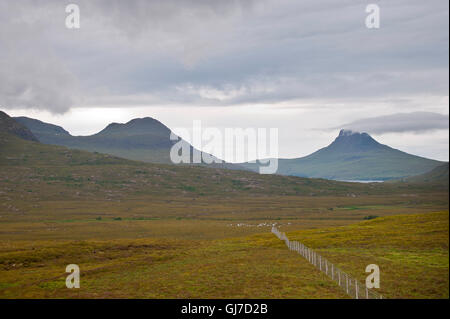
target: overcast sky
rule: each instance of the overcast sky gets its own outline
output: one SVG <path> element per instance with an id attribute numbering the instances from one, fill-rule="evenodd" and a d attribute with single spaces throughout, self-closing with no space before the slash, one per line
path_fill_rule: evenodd
<path id="1" fill-rule="evenodd" d="M 380 142 L 411 153 L 441 160 L 448 160 L 449 148 L 448 130 L 449 96 L 448 88 L 449 4 L 448 0 L 388 0 L 384 1 L 336 0 L 223 0 L 133 1 L 109 0 L 71 1 L 80 7 L 81 29 L 68 29 L 65 25 L 67 1 L 23 1 L 1 0 L 0 5 L 0 108 L 13 116 L 24 115 L 61 125 L 73 134 L 93 134 L 112 122 L 126 122 L 135 117 L 152 116 L 172 128 L 192 126 L 192 120 L 201 119 L 204 126 L 224 127 L 279 127 L 280 157 L 294 157 L 306 155 L 330 143 L 342 127 L 369 132 Z M 380 6 L 380 29 L 369 29 L 365 26 L 366 6 L 371 2 Z"/>

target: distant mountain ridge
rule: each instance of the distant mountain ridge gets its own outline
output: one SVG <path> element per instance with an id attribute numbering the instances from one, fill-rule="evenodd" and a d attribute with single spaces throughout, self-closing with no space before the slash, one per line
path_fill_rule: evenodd
<path id="1" fill-rule="evenodd" d="M 162 163 L 167 164 L 172 163 L 170 157 L 170 151 L 173 145 L 178 142 L 183 143 L 190 152 L 192 158 L 194 151 L 199 151 L 186 141 L 182 140 L 170 140 L 171 130 L 166 126 L 157 120 L 149 117 L 133 119 L 125 123 L 113 123 L 109 124 L 102 130 L 95 134 L 87 136 L 73 136 L 62 127 L 26 117 L 15 117 L 14 119 L 18 122 L 29 128 L 32 133 L 43 143 L 64 146 L 71 148 L 108 154 L 128 159 L 153 163 Z M 223 162 L 219 163 L 208 164 L 209 166 L 233 169 L 243 169 L 237 165 Z"/>
<path id="2" fill-rule="evenodd" d="M 62 198 L 77 201 L 87 199 L 96 201 L 117 200 L 130 196 L 134 198 L 145 194 L 148 201 L 156 195 L 163 198 L 184 196 L 190 200 L 205 196 L 219 197 L 227 200 L 233 196 L 244 194 L 246 200 L 255 200 L 268 194 L 280 196 L 349 196 L 349 194 L 365 194 L 369 188 L 365 185 L 316 179 L 310 179 L 276 175 L 262 175 L 247 171 L 226 170 L 215 167 L 199 166 L 186 166 L 146 163 L 133 161 L 105 154 L 95 153 L 26 140 L 11 133 L 0 131 L 0 169 L 4 176 L 12 176 L 12 179 L 1 180 L 6 189 L 17 187 L 17 192 L 26 192 L 33 201 L 51 198 Z M 377 185 L 369 189 L 376 194 L 385 194 L 396 189 L 398 185 Z M 37 195 L 42 190 L 42 197 Z"/>
<path id="3" fill-rule="evenodd" d="M 348 130 L 341 130 L 335 140 L 329 145 L 305 157 L 290 159 L 279 159 L 277 174 L 338 180 L 389 180 L 405 178 L 426 173 L 444 163 L 439 161 L 429 159 L 409 154 L 380 143 L 366 133 L 355 132 Z M 42 143 L 58 145 L 94 152 L 104 153 L 128 159 L 156 163 L 171 163 L 170 156 L 170 149 L 176 141 L 170 141 L 171 130 L 159 121 L 150 117 L 133 119 L 125 123 L 111 123 L 98 133 L 88 136 L 73 136 L 62 127 L 25 117 L 18 117 L 14 119 L 27 127 Z M 259 171 L 260 163 L 242 163 L 238 164 L 222 163 L 209 166 L 233 169 L 243 169 Z M 191 159 L 194 151 L 198 151 L 186 141 L 182 140 L 191 151 Z"/>
<path id="4" fill-rule="evenodd" d="M 29 128 L 38 138 L 42 142 L 46 144 L 56 144 L 54 145 L 64 144 L 64 146 L 74 147 L 75 146 L 90 147 L 91 144 L 97 147 L 102 147 L 106 145 L 95 145 L 100 142 L 108 144 L 115 144 L 116 147 L 123 147 L 128 148 L 136 143 L 143 146 L 143 141 L 137 141 L 139 136 L 146 136 L 145 145 L 152 148 L 159 146 L 171 146 L 173 143 L 169 138 L 171 130 L 158 121 L 148 117 L 144 118 L 134 119 L 124 124 L 120 123 L 113 123 L 109 124 L 101 131 L 92 135 L 86 136 L 73 136 L 61 126 L 43 122 L 42 121 L 26 117 L 15 117 L 14 119 L 18 122 Z M 126 142 L 126 145 L 120 145 L 122 142 Z M 135 139 L 128 139 L 132 137 Z"/>
<path id="5" fill-rule="evenodd" d="M 337 180 L 387 180 L 406 177 L 421 174 L 429 171 L 444 163 L 438 161 L 412 155 L 379 143 L 368 134 L 346 130 L 341 130 L 335 140 L 329 145 L 307 156 L 301 158 L 287 159 L 279 159 L 278 164 L 278 174 L 308 177 L 323 178 Z M 249 169 L 255 170 L 255 164 L 251 163 L 240 164 Z"/>

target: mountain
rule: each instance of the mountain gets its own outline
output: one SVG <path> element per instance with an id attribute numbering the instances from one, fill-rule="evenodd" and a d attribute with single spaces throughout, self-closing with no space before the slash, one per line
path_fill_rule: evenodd
<path id="1" fill-rule="evenodd" d="M 0 112 L 0 132 L 8 133 L 19 137 L 26 140 L 33 141 L 38 141 L 38 140 L 27 127 L 17 122 L 7 114 L 1 111 Z"/>
<path id="2" fill-rule="evenodd" d="M 134 199 L 138 196 L 145 196 L 149 201 L 161 195 L 163 199 L 186 197 L 191 201 L 197 198 L 203 198 L 200 205 L 208 205 L 206 199 L 209 195 L 216 211 L 218 199 L 226 201 L 235 196 L 245 196 L 244 202 L 252 198 L 258 201 L 268 196 L 360 196 L 366 194 L 381 195 L 402 194 L 409 191 L 426 192 L 433 188 L 400 183 L 377 183 L 373 185 L 358 183 L 350 183 L 320 179 L 313 179 L 290 176 L 259 174 L 253 172 L 232 170 L 195 165 L 170 165 L 138 162 L 100 153 L 95 153 L 26 140 L 6 131 L 0 131 L 0 204 L 2 198 L 10 199 L 12 193 L 22 203 L 37 203 L 64 199 L 73 201 L 88 200 L 103 201 Z"/>
<path id="3" fill-rule="evenodd" d="M 407 177 L 424 173 L 442 164 L 441 162 L 409 154 L 379 143 L 368 134 L 364 133 L 355 132 L 348 130 L 341 130 L 338 136 L 330 145 L 315 152 L 305 157 L 290 159 L 279 159 L 278 166 L 278 174 L 322 178 L 337 180 L 387 180 Z M 240 164 L 249 169 L 255 170 L 255 164 L 251 163 Z"/>
<path id="4" fill-rule="evenodd" d="M 341 130 L 338 136 L 330 145 L 315 152 L 305 157 L 292 159 L 278 159 L 278 174 L 339 180 L 385 180 L 400 179 L 425 173 L 442 164 L 441 162 L 409 154 L 379 143 L 368 134 L 345 130 Z M 73 136 L 62 127 L 25 117 L 16 117 L 15 120 L 30 130 L 32 134 L 43 143 L 64 146 L 71 148 L 109 154 L 127 159 L 155 163 L 172 163 L 170 159 L 170 150 L 176 141 L 170 140 L 171 130 L 160 122 L 150 117 L 134 119 L 126 123 L 111 123 L 101 131 L 89 136 Z M 222 163 L 208 166 L 232 169 L 244 169 L 257 171 L 260 164 L 252 163 L 244 163 L 240 164 Z M 182 144 L 190 150 L 192 161 L 192 153 L 197 150 L 186 141 L 181 140 Z"/>
<path id="5" fill-rule="evenodd" d="M 348 196 L 348 194 L 364 194 L 369 188 L 362 184 L 303 178 L 275 175 L 263 175 L 248 171 L 239 171 L 195 165 L 187 166 L 137 162 L 105 154 L 67 148 L 62 146 L 45 144 L 21 138 L 3 129 L 0 133 L 0 190 L 12 190 L 21 196 L 31 197 L 36 202 L 36 195 L 41 199 L 67 199 L 78 200 L 82 198 L 111 200 L 124 199 L 135 196 L 152 195 L 173 196 L 170 198 L 212 196 L 216 197 L 231 196 L 266 196 L 270 194 L 280 196 L 284 195 L 297 196 L 329 195 Z M 395 185 L 380 186 L 376 189 L 370 189 L 377 194 L 385 194 L 398 186 Z"/>
<path id="6" fill-rule="evenodd" d="M 170 140 L 171 130 L 159 121 L 149 117 L 133 119 L 126 123 L 112 123 L 99 132 L 95 134 L 87 136 L 73 136 L 62 127 L 40 121 L 35 119 L 24 117 L 16 117 L 15 120 L 20 123 L 29 128 L 34 135 L 43 143 L 64 146 L 71 148 L 109 154 L 127 159 L 155 163 L 172 163 L 170 159 L 170 151 L 172 146 L 179 141 Z M 209 164 L 210 166 L 227 168 L 232 169 L 240 169 L 237 165 L 226 163 L 220 164 Z M 191 160 L 194 151 L 199 151 L 182 139 L 181 142 L 186 148 L 190 150 Z"/>
<path id="7" fill-rule="evenodd" d="M 64 146 L 72 148 L 109 154 L 134 160 L 159 163 L 168 163 L 170 160 L 169 155 L 169 151 L 174 142 L 170 140 L 170 130 L 160 122 L 151 118 L 134 119 L 124 124 L 112 123 L 98 133 L 88 136 L 73 136 L 62 127 L 25 117 L 16 117 L 15 120 L 20 123 L 29 128 L 38 139 L 43 143 Z"/>

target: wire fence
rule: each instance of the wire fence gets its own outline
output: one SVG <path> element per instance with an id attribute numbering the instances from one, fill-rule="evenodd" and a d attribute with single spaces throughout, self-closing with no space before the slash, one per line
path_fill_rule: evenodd
<path id="1" fill-rule="evenodd" d="M 334 281 L 351 297 L 357 299 L 383 299 L 382 295 L 366 287 L 366 285 L 359 283 L 356 279 L 344 272 L 326 259 L 307 246 L 297 241 L 290 241 L 284 232 L 280 232 L 274 225 L 272 231 L 279 239 L 284 241 L 289 250 L 296 251 L 322 272 L 323 272 Z"/>

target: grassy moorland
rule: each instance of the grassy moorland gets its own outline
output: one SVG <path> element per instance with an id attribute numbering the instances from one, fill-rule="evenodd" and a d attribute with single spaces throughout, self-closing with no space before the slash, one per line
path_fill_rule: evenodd
<path id="1" fill-rule="evenodd" d="M 157 238 L 162 234 L 156 234 L 154 238 L 132 239 L 41 240 L 29 241 L 18 240 L 3 241 L 0 250 L 0 296 L 6 298 L 26 297 L 67 298 L 131 298 L 348 298 L 337 285 L 316 269 L 298 254 L 288 251 L 282 242 L 267 231 L 252 235 L 218 239 L 180 239 L 197 235 L 182 233 L 178 236 L 173 229 L 168 231 L 173 238 Z M 363 282 L 366 275 L 364 271 L 366 264 L 375 263 L 381 267 L 381 293 L 388 298 L 448 298 L 448 212 L 392 216 L 340 227 L 288 232 L 290 238 L 303 241 L 316 249 L 334 263 Z M 65 286 L 65 266 L 76 262 L 82 270 L 81 288 L 69 290 Z M 211 238 L 215 229 L 209 229 L 207 224 L 200 224 L 196 230 L 208 232 Z M 96 237 L 89 228 L 91 236 Z"/>
<path id="2" fill-rule="evenodd" d="M 201 241 L 191 240 L 152 239 L 96 241 L 73 241 L 13 243 L 2 247 L 0 255 L 1 271 L 0 296 L 6 298 L 24 297 L 29 298 L 39 297 L 52 298 L 56 297 L 147 298 L 346 298 L 344 294 L 322 274 L 317 272 L 304 260 L 294 257 L 277 241 L 267 236 L 261 243 L 255 238 L 244 238 Z M 65 265 L 77 262 L 81 270 L 81 288 L 69 290 L 65 286 Z"/>
<path id="3" fill-rule="evenodd" d="M 249 172 L 197 167 L 139 163 L 102 154 L 79 151 L 23 140 L 11 135 L 0 133 L 0 297 L 9 298 L 64 297 L 213 298 L 347 298 L 337 286 L 298 255 L 291 253 L 270 231 L 270 225 L 276 223 L 285 231 L 318 232 L 332 228 L 337 234 L 348 225 L 357 225 L 369 216 L 412 215 L 448 210 L 448 185 L 404 183 L 376 184 L 359 184 L 283 176 L 260 175 Z M 413 232 L 403 232 L 403 237 L 411 240 L 410 248 L 416 255 L 404 255 L 390 249 L 392 265 L 410 271 L 403 274 L 402 280 L 415 282 L 416 292 L 408 288 L 389 288 L 390 277 L 384 272 L 385 264 L 378 260 L 382 271 L 382 292 L 389 297 L 448 297 L 448 289 L 434 283 L 438 275 L 421 264 L 411 264 L 413 257 L 425 260 L 431 250 L 421 250 Z M 82 273 L 80 289 L 65 289 L 65 266 L 72 263 L 79 264 Z M 434 234 L 448 232 L 448 217 L 446 230 L 441 228 L 440 223 L 431 223 L 422 241 L 431 247 L 437 242 Z M 324 241 L 318 248 L 332 260 L 339 249 L 346 252 L 349 248 Z M 342 264 L 342 268 L 355 276 L 364 276 L 363 260 L 354 266 Z M 381 258 L 388 254 L 382 239 L 370 243 Z M 446 267 L 439 258 L 439 273 Z M 352 241 L 355 234 L 349 232 L 347 240 Z M 364 256 L 364 249 L 359 249 L 357 257 Z M 303 237 L 305 244 L 315 245 Z M 409 256 L 405 267 L 401 262 Z M 444 247 L 436 254 L 443 254 Z"/>
<path id="4" fill-rule="evenodd" d="M 381 279 L 380 292 L 389 298 L 449 298 L 449 213 L 446 211 L 433 213 L 382 217 L 351 225 L 339 227 L 300 231 L 287 233 L 290 239 L 302 241 L 345 271 L 349 272 L 364 282 L 366 276 L 365 267 L 370 264 L 376 264 L 380 267 Z"/>

